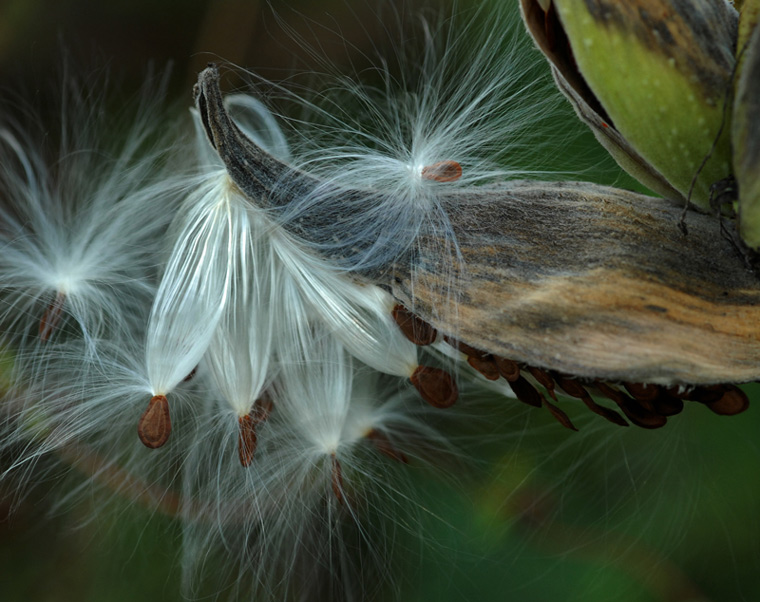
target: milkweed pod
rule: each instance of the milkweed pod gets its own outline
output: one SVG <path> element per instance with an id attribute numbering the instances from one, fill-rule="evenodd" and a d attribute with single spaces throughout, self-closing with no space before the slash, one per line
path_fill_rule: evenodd
<path id="1" fill-rule="evenodd" d="M 453 271 L 448 258 L 437 254 L 438 242 L 424 237 L 418 241 L 418 253 L 410 264 L 395 263 L 391 287 L 394 298 L 444 335 L 455 333 L 456 339 L 477 350 L 536 367 L 582 377 L 653 384 L 747 382 L 760 378 L 760 281 L 746 266 L 730 242 L 716 235 L 716 218 L 694 212 L 685 237 L 677 227 L 681 208 L 647 196 L 586 183 L 511 182 L 499 187 L 477 189 L 467 198 L 453 197 L 445 203 L 456 237 L 463 268 L 446 280 L 440 275 Z"/>
<path id="2" fill-rule="evenodd" d="M 440 251 L 450 244 L 435 233 L 421 233 L 414 242 L 414 253 L 401 254 L 379 270 L 355 270 L 348 275 L 388 290 L 401 306 L 414 309 L 414 315 L 462 348 L 565 374 L 603 380 L 658 384 L 747 382 L 760 379 L 760 280 L 747 269 L 731 243 L 716 235 L 716 219 L 694 212 L 687 237 L 677 227 L 682 207 L 643 195 L 592 184 L 511 181 L 503 184 L 453 190 L 442 186 L 437 200 L 451 226 L 445 234 L 456 240 L 457 255 Z M 251 201 L 290 169 L 294 180 L 307 183 L 318 179 L 284 165 L 243 137 L 225 113 L 214 67 L 201 72 L 196 91 L 200 113 L 231 178 Z M 293 224 L 291 233 L 310 243 L 308 224 Z M 364 191 L 336 189 L 336 207 L 344 197 L 360 198 Z M 297 195 L 301 184 L 288 187 L 286 194 Z M 279 202 L 289 202 L 280 193 Z"/>
<path id="3" fill-rule="evenodd" d="M 711 185 L 731 174 L 729 127 L 721 127 L 730 114 L 725 111 L 735 60 L 738 14 L 731 4 L 722 0 L 634 0 L 623 2 L 616 0 L 554 0 L 550 3 L 533 0 L 521 0 L 522 12 L 528 29 L 538 46 L 551 62 L 558 87 L 570 100 L 579 116 L 624 169 L 649 188 L 669 198 L 690 201 L 703 210 L 709 210 Z"/>
<path id="4" fill-rule="evenodd" d="M 734 172 L 739 189 L 738 215 L 740 236 L 749 247 L 755 250 L 760 249 L 760 27 L 757 27 L 757 17 L 760 10 L 760 2 L 747 2 L 743 10 L 742 19 L 745 42 L 739 45 L 740 70 L 737 75 L 736 92 L 733 110 L 732 135 Z"/>

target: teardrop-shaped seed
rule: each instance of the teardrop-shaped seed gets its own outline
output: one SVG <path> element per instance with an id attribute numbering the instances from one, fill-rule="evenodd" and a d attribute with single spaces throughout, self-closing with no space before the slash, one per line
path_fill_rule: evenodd
<path id="1" fill-rule="evenodd" d="M 138 435 L 142 443 L 148 448 L 155 449 L 164 445 L 167 441 L 171 432 L 171 424 L 168 400 L 164 395 L 157 395 L 152 397 L 147 408 L 142 415 L 138 424 Z"/>
<path id="2" fill-rule="evenodd" d="M 533 385 L 522 376 L 520 376 L 513 381 L 509 381 L 510 386 L 519 401 L 535 407 L 541 407 L 543 404 L 543 397 Z"/>
<path id="3" fill-rule="evenodd" d="M 745 392 L 733 385 L 728 385 L 726 390 L 718 400 L 707 403 L 708 408 L 717 414 L 728 416 L 738 414 L 746 410 L 749 406 L 749 400 Z"/>
<path id="4" fill-rule="evenodd" d="M 392 310 L 392 317 L 406 338 L 415 344 L 421 346 L 429 345 L 435 341 L 438 332 L 429 324 L 418 317 L 403 306 L 397 303 Z"/>
<path id="5" fill-rule="evenodd" d="M 456 348 L 463 353 L 470 357 L 482 358 L 490 354 L 485 351 L 477 349 L 467 344 L 457 340 L 452 337 L 445 335 L 444 340 L 450 345 Z"/>
<path id="6" fill-rule="evenodd" d="M 650 384 L 625 382 L 623 385 L 630 395 L 635 399 L 641 402 L 645 401 L 648 402 L 654 401 L 658 397 L 660 390 L 659 386 Z"/>
<path id="7" fill-rule="evenodd" d="M 542 398 L 543 403 L 549 410 L 557 421 L 565 427 L 569 429 L 574 431 L 578 431 L 566 413 L 561 409 L 548 401 L 544 398 Z"/>
<path id="8" fill-rule="evenodd" d="M 598 382 L 594 386 L 604 395 L 616 403 L 632 423 L 642 428 L 653 429 L 659 428 L 665 425 L 667 421 L 667 417 L 660 415 L 648 410 L 632 398 L 615 389 L 606 383 Z"/>
<path id="9" fill-rule="evenodd" d="M 543 369 L 533 366 L 527 366 L 527 370 L 536 381 L 544 387 L 552 398 L 556 401 L 557 397 L 555 391 L 555 382 L 549 372 Z"/>
<path id="10" fill-rule="evenodd" d="M 498 356 L 494 356 L 494 360 L 501 375 L 510 383 L 516 381 L 520 376 L 520 367 L 517 362 Z"/>
<path id="11" fill-rule="evenodd" d="M 500 371 L 492 355 L 479 358 L 471 356 L 467 360 L 469 365 L 489 380 L 498 380 L 500 376 Z"/>
<path id="12" fill-rule="evenodd" d="M 458 389 L 452 376 L 447 372 L 441 369 L 427 366 L 418 366 L 410 378 L 411 382 L 418 391 L 423 399 L 431 405 L 438 408 L 447 408 L 453 405 L 458 398 Z"/>
<path id="13" fill-rule="evenodd" d="M 458 162 L 451 160 L 445 160 L 423 167 L 421 171 L 421 178 L 441 182 L 450 182 L 458 180 L 462 175 L 462 167 Z"/>

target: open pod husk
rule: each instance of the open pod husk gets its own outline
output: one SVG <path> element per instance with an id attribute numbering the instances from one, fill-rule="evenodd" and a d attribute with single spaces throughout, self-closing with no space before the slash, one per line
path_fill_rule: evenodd
<path id="1" fill-rule="evenodd" d="M 487 353 L 566 374 L 591 378 L 667 384 L 701 384 L 754 381 L 760 378 L 760 280 L 747 268 L 733 246 L 719 235 L 719 221 L 712 217 L 695 213 L 690 219 L 688 236 L 678 228 L 680 206 L 635 193 L 579 182 L 518 182 L 448 191 L 442 185 L 439 200 L 450 221 L 458 254 L 450 253 L 452 242 L 423 234 L 395 261 L 379 268 L 349 272 L 350 276 L 388 289 L 399 302 L 445 335 Z M 282 206 L 322 182 L 277 160 L 244 136 L 225 111 L 215 66 L 201 72 L 195 92 L 197 105 L 210 140 L 237 186 L 256 205 Z M 294 219 L 282 225 L 305 244 L 318 243 L 303 220 Z M 367 193 L 360 190 L 337 189 L 329 202 L 336 206 Z"/>

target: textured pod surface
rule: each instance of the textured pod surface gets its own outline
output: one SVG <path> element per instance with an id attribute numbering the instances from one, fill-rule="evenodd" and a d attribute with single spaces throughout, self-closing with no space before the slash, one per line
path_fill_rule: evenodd
<path id="1" fill-rule="evenodd" d="M 752 22 L 751 35 L 748 23 L 746 43 L 739 48 L 741 55 L 741 69 L 737 79 L 732 128 L 732 139 L 734 154 L 734 171 L 739 189 L 739 228 L 741 237 L 748 246 L 756 250 L 760 248 L 760 30 L 756 19 L 760 3 L 748 3 L 744 11 L 756 11 L 747 20 Z"/>
<path id="2" fill-rule="evenodd" d="M 671 198 L 688 198 L 702 209 L 709 209 L 710 186 L 731 173 L 728 128 L 721 129 L 734 62 L 738 15 L 731 5 L 723 1 L 641 0 L 622 2 L 610 0 L 554 0 L 546 11 L 536 0 L 521 0 L 523 16 L 531 34 L 553 65 L 558 85 L 571 101 L 579 115 L 592 129 L 600 141 L 629 173 L 654 190 Z M 699 176 L 690 195 L 693 179 L 700 169 Z M 702 161 L 709 153 L 710 157 L 702 167 Z"/>
<path id="3" fill-rule="evenodd" d="M 446 205 L 456 233 L 464 267 L 452 266 L 438 253 L 442 241 L 421 240 L 419 253 L 411 266 L 397 264 L 392 294 L 443 333 L 452 333 L 473 347 L 533 365 L 581 376 L 663 383 L 744 382 L 760 378 L 760 282 L 743 264 L 733 247 L 719 235 L 717 219 L 695 214 L 689 217 L 689 234 L 684 236 L 677 227 L 680 209 L 649 197 L 586 183 L 515 182 L 500 187 L 447 198 Z M 453 303 L 450 292 L 453 285 L 458 297 Z"/>
<path id="4" fill-rule="evenodd" d="M 439 193 L 456 242 L 458 255 L 450 253 L 452 241 L 424 234 L 386 268 L 354 274 L 388 289 L 402 305 L 443 334 L 483 352 L 546 369 L 584 377 L 664 384 L 742 382 L 760 379 L 760 281 L 748 270 L 732 245 L 721 237 L 718 219 L 694 213 L 690 218 L 688 236 L 678 228 L 681 207 L 651 197 L 587 183 L 510 182 L 503 185 Z M 298 194 L 318 182 L 271 157 L 243 137 L 224 111 L 215 68 L 202 71 L 196 91 L 198 106 L 212 142 L 237 185 L 254 202 L 275 198 L 284 204 L 283 191 L 273 189 L 282 178 L 288 182 L 286 194 Z M 312 241 L 308 224 L 296 222 L 288 228 L 307 244 Z M 328 202 L 338 206 L 347 198 L 367 193 L 338 189 Z"/>

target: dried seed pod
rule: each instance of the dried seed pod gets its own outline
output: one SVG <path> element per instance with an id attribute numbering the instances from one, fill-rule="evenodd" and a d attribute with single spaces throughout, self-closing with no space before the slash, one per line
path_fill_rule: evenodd
<path id="1" fill-rule="evenodd" d="M 435 230 L 421 232 L 414 242 L 414 252 L 400 252 L 388 266 L 357 268 L 352 273 L 356 279 L 385 287 L 404 307 L 414 307 L 416 315 L 442 333 L 454 336 L 459 348 L 500 357 L 584 378 L 661 384 L 747 382 L 760 378 L 760 281 L 746 269 L 731 243 L 715 235 L 714 219 L 695 213 L 690 217 L 688 237 L 677 228 L 681 207 L 638 194 L 585 183 L 516 182 L 465 189 L 442 187 L 436 199 L 450 226 L 440 237 Z M 224 109 L 215 67 L 201 72 L 196 90 L 197 105 L 208 135 L 236 185 L 252 203 L 288 204 L 295 197 L 329 185 L 275 159 L 243 136 Z M 308 220 L 293 220 L 285 224 L 291 234 L 320 249 L 320 230 L 312 230 Z M 362 190 L 331 189 L 330 202 L 334 208 L 363 197 Z M 451 248 L 451 237 L 456 241 L 457 255 L 445 251 Z M 326 260 L 340 262 L 342 257 L 324 256 Z"/>
<path id="2" fill-rule="evenodd" d="M 157 395 L 152 397 L 147 408 L 142 415 L 138 424 L 138 435 L 142 443 L 147 447 L 154 449 L 163 446 L 167 441 L 171 432 L 171 424 L 168 400 L 164 395 Z"/>
<path id="3" fill-rule="evenodd" d="M 438 408 L 447 408 L 453 405 L 458 398 L 458 389 L 452 376 L 447 372 L 441 369 L 427 366 L 418 366 L 410 378 L 412 383 L 420 394 L 423 399 L 431 405 Z"/>
<path id="4" fill-rule="evenodd" d="M 392 316 L 406 338 L 417 345 L 424 346 L 431 344 L 435 341 L 437 334 L 436 330 L 407 309 L 402 305 L 398 304 L 393 307 Z"/>

